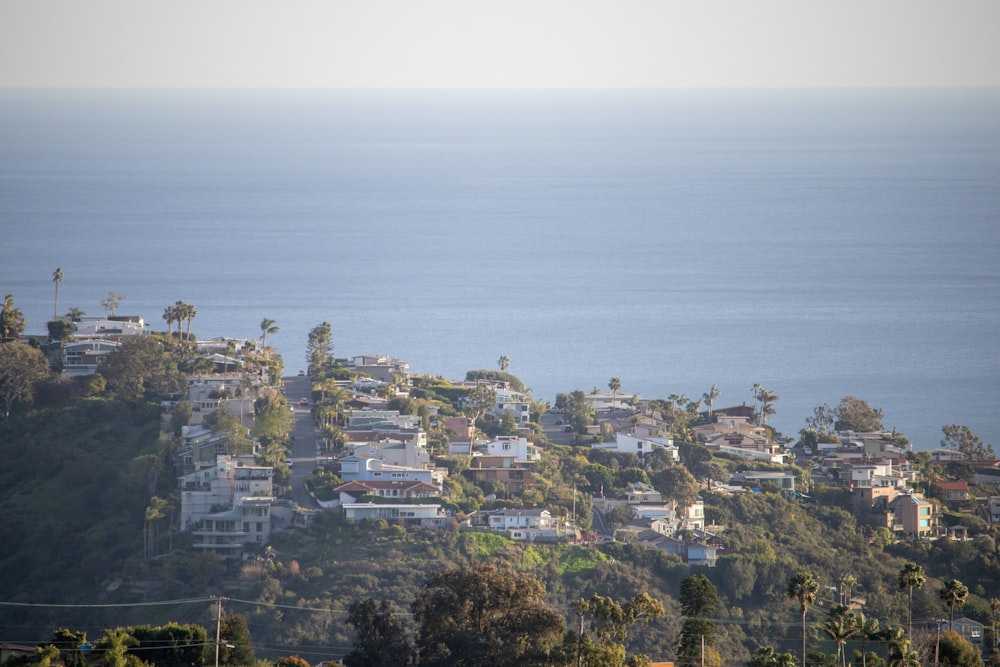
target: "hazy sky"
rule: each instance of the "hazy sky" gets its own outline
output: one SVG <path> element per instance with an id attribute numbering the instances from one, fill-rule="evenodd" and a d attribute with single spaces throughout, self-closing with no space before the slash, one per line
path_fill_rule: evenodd
<path id="1" fill-rule="evenodd" d="M 1000 0 L 315 0 L 0 0 L 0 86 L 550 87 L 1000 85 Z"/>

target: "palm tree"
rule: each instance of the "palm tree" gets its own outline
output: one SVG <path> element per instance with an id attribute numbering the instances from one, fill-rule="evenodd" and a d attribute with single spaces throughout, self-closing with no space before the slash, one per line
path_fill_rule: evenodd
<path id="1" fill-rule="evenodd" d="M 954 607 L 960 607 L 965 603 L 969 592 L 967 587 L 963 583 L 956 579 L 945 582 L 944 588 L 939 593 L 939 597 L 946 605 L 949 609 L 950 615 L 949 626 L 949 630 L 953 630 Z"/>
<path id="2" fill-rule="evenodd" d="M 763 388 L 759 383 L 755 383 L 752 387 L 752 394 L 754 401 L 754 413 L 756 414 L 758 410 L 757 407 L 758 402 L 760 393 Z"/>
<path id="3" fill-rule="evenodd" d="M 912 640 L 912 590 L 921 588 L 926 580 L 923 568 L 915 563 L 910 562 L 904 565 L 899 572 L 898 579 L 899 588 L 904 588 L 908 589 L 908 613 L 907 636 L 908 640 Z"/>
<path id="4" fill-rule="evenodd" d="M 814 602 L 820 585 L 811 573 L 803 571 L 798 573 L 789 581 L 786 592 L 788 598 L 798 600 L 800 607 L 802 633 L 801 666 L 806 667 L 806 628 L 805 621 L 808 605 Z"/>
<path id="5" fill-rule="evenodd" d="M 176 322 L 176 309 L 172 306 L 167 306 L 164 310 L 162 317 L 166 322 L 168 326 L 168 337 L 172 337 L 172 325 L 175 320 Z"/>
<path id="6" fill-rule="evenodd" d="M 64 276 L 61 268 L 57 268 L 53 274 L 53 281 L 55 285 L 55 301 L 53 319 L 57 319 L 58 305 L 58 295 L 60 282 L 63 282 Z"/>
<path id="7" fill-rule="evenodd" d="M 850 608 L 851 593 L 854 586 L 858 583 L 856 577 L 850 573 L 845 573 L 840 580 L 840 586 L 841 604 L 843 604 Z"/>
<path id="8" fill-rule="evenodd" d="M 197 313 L 195 306 L 187 304 L 185 304 L 186 308 L 185 315 L 185 319 L 187 320 L 186 333 L 186 337 L 190 337 L 190 330 L 192 322 L 195 317 Z"/>
<path id="9" fill-rule="evenodd" d="M 616 396 L 618 391 L 621 387 L 621 383 L 620 379 L 616 377 L 611 377 L 608 383 L 608 387 L 612 392 L 613 397 L 612 402 L 612 408 L 613 410 L 616 400 Z"/>
<path id="10" fill-rule="evenodd" d="M 702 396 L 702 400 L 708 407 L 708 417 L 710 421 L 712 419 L 714 400 L 720 396 L 720 392 L 716 384 L 713 384 L 710 390 Z"/>
<path id="11" fill-rule="evenodd" d="M 823 631 L 837 643 L 837 659 L 846 667 L 846 652 L 844 648 L 848 639 L 859 633 L 858 620 L 845 605 L 837 605 L 828 611 L 828 616 L 823 626 Z"/>
<path id="12" fill-rule="evenodd" d="M 85 315 L 84 311 L 77 307 L 71 307 L 64 316 L 65 317 L 72 321 L 77 321 Z"/>
<path id="13" fill-rule="evenodd" d="M 266 343 L 266 339 L 269 334 L 273 335 L 278 333 L 280 329 L 275 324 L 275 320 L 264 317 L 260 325 L 262 333 L 261 339 L 262 341 L 262 349 L 267 347 Z"/>
<path id="14" fill-rule="evenodd" d="M 510 363 L 509 357 L 505 355 L 501 355 L 498 360 L 498 365 L 501 371 L 505 372 L 508 370 Z"/>
<path id="15" fill-rule="evenodd" d="M 762 388 L 760 395 L 761 409 L 760 407 L 762 425 L 766 426 L 768 417 L 777 413 L 773 406 L 773 403 L 779 400 L 779 396 L 768 390 Z"/>

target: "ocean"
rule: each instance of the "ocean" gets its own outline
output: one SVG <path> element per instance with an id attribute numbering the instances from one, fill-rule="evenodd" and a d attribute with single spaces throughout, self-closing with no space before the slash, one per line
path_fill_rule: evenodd
<path id="1" fill-rule="evenodd" d="M 718 385 L 717 408 L 751 402 L 754 383 L 778 393 L 774 426 L 794 437 L 814 408 L 852 394 L 885 411 L 885 425 L 909 436 L 918 450 L 937 447 L 945 424 L 962 424 L 1000 448 L 1000 91 L 994 90 L 858 90 L 510 91 L 0 90 L 0 287 L 28 317 L 28 332 L 42 333 L 56 303 L 52 272 L 63 269 L 58 312 L 74 307 L 97 315 L 109 290 L 126 296 L 118 313 L 138 315 L 163 330 L 162 310 L 179 299 L 197 306 L 192 331 L 208 336 L 259 337 L 262 318 L 274 319 L 281 331 L 269 337 L 292 374 L 305 366 L 306 334 L 322 321 L 330 322 L 337 355 L 387 354 L 408 360 L 413 372 L 461 379 L 468 369 L 495 368 L 502 354 L 538 398 L 554 401 L 557 392 L 605 390 L 611 376 L 620 378 L 623 392 L 658 398 L 677 392 L 695 398 Z"/>

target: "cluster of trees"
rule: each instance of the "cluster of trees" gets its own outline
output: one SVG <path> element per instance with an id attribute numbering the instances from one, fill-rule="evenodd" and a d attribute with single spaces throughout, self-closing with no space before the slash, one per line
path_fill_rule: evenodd
<path id="1" fill-rule="evenodd" d="M 664 606 L 645 592 L 623 602 L 595 594 L 589 599 L 578 599 L 573 605 L 579 629 L 567 629 L 564 617 L 546 604 L 544 583 L 530 573 L 518 571 L 502 561 L 487 563 L 429 573 L 411 606 L 414 635 L 412 639 L 390 603 L 367 598 L 351 604 L 347 621 L 356 631 L 355 647 L 342 661 L 349 667 L 387 667 L 406 664 L 457 667 L 488 665 L 519 667 L 545 666 L 612 667 L 648 664 L 649 658 L 640 654 L 627 655 L 628 632 L 638 624 L 654 620 L 664 615 Z"/>

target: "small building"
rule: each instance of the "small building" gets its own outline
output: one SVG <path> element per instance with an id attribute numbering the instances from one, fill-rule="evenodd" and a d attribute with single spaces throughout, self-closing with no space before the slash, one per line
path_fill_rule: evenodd
<path id="1" fill-rule="evenodd" d="M 967 480 L 951 480 L 939 478 L 932 482 L 932 486 L 943 493 L 945 502 L 952 504 L 959 504 L 968 502 L 971 498 Z"/>
<path id="2" fill-rule="evenodd" d="M 384 520 L 390 523 L 408 526 L 416 526 L 428 528 L 436 528 L 444 526 L 450 517 L 439 504 L 407 504 L 347 503 L 342 506 L 345 518 L 349 520 L 358 521 L 367 519 L 373 521 Z"/>
<path id="3" fill-rule="evenodd" d="M 674 444 L 672 438 L 647 438 L 625 433 L 616 433 L 614 442 L 597 442 L 592 444 L 593 449 L 609 450 L 624 453 L 636 454 L 640 458 L 656 449 L 663 449 L 672 461 L 676 462 L 680 460 L 678 448 Z"/>

